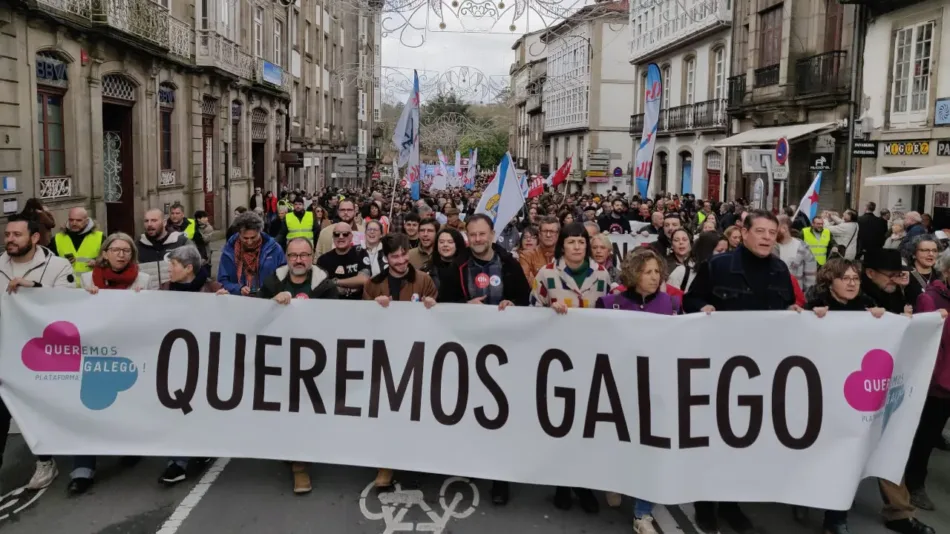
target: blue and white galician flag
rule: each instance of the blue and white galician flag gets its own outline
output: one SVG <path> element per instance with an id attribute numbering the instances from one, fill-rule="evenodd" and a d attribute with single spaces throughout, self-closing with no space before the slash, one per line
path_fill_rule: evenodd
<path id="1" fill-rule="evenodd" d="M 524 173 L 519 176 L 519 185 L 522 191 L 523 196 L 526 198 L 529 190 L 529 186 L 527 178 L 527 173 Z"/>
<path id="2" fill-rule="evenodd" d="M 494 179 L 485 188 L 475 212 L 484 214 L 493 219 L 495 228 L 498 233 L 514 218 L 524 205 L 524 198 L 510 153 L 506 153 L 500 163 Z"/>
<path id="3" fill-rule="evenodd" d="M 419 115 L 420 99 L 418 74 L 414 71 L 413 89 L 409 96 L 395 128 L 393 136 L 393 144 L 398 153 L 396 164 L 400 168 L 409 163 L 414 147 L 418 147 L 419 125 Z M 407 172 L 407 177 L 411 182 L 412 178 Z"/>
<path id="4" fill-rule="evenodd" d="M 477 174 L 478 149 L 475 148 L 470 155 L 469 162 L 468 173 L 464 180 L 464 187 L 469 190 L 474 190 Z"/>
<path id="5" fill-rule="evenodd" d="M 820 195 L 820 189 L 822 176 L 822 172 L 819 172 L 802 199 L 798 207 L 798 211 L 807 215 L 810 221 L 814 220 L 818 213 L 818 206 Z"/>
<path id="6" fill-rule="evenodd" d="M 663 91 L 661 73 L 659 67 L 654 63 L 650 63 L 647 68 L 646 86 L 644 92 L 644 122 L 642 134 L 637 150 L 634 168 L 634 183 L 641 198 L 647 198 L 649 191 L 649 183 L 652 173 L 656 137 Z"/>

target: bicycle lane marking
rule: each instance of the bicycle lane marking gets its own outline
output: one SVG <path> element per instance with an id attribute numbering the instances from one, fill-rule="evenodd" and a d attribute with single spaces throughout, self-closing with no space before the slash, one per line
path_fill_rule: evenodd
<path id="1" fill-rule="evenodd" d="M 361 493 L 359 503 L 360 511 L 365 518 L 371 521 L 383 521 L 384 527 L 383 534 L 393 534 L 399 532 L 427 532 L 442 533 L 451 519 L 465 519 L 474 513 L 480 501 L 480 496 L 476 485 L 466 478 L 460 477 L 449 477 L 443 481 L 439 492 L 438 503 L 442 513 L 437 512 L 425 500 L 423 491 L 418 489 L 405 489 L 397 482 L 390 491 L 376 492 L 374 483 L 370 482 Z M 425 522 L 421 519 L 407 520 L 407 515 L 415 506 L 429 522 Z M 471 498 L 462 510 L 458 509 L 467 498 Z M 370 504 L 374 509 L 378 502 L 379 512 L 370 509 Z M 451 495 L 448 489 L 455 484 Z"/>
<path id="2" fill-rule="evenodd" d="M 201 500 L 207 493 L 211 486 L 217 479 L 231 460 L 230 458 L 219 458 L 214 463 L 203 475 L 199 481 L 191 491 L 180 503 L 158 531 L 157 534 L 174 534 L 178 531 L 193 509 L 198 505 Z"/>

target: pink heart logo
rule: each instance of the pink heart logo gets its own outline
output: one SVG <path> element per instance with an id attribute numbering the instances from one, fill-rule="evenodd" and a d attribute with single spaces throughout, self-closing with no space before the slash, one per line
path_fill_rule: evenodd
<path id="1" fill-rule="evenodd" d="M 884 405 L 886 401 L 890 380 L 893 373 L 894 363 L 893 358 L 888 352 L 881 349 L 872 349 L 863 356 L 860 370 L 852 372 L 847 378 L 844 384 L 844 396 L 849 405 L 857 411 L 866 412 L 874 412 L 880 410 Z"/>
<path id="2" fill-rule="evenodd" d="M 24 365 L 31 370 L 38 372 L 77 372 L 81 369 L 82 351 L 79 331 L 74 324 L 64 321 L 59 321 L 50 324 L 45 328 L 41 337 L 31 339 L 22 349 L 21 356 Z"/>

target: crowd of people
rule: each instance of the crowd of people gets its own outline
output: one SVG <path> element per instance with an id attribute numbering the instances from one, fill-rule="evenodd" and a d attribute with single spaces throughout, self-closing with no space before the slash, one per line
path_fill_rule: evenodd
<path id="1" fill-rule="evenodd" d="M 669 315 L 734 311 L 805 310 L 820 317 L 839 310 L 860 310 L 876 316 L 950 310 L 950 253 L 934 234 L 928 217 L 913 211 L 896 217 L 869 202 L 863 215 L 825 211 L 811 221 L 791 206 L 779 215 L 750 207 L 745 201 L 718 203 L 670 194 L 646 200 L 614 192 L 605 196 L 548 192 L 526 204 L 521 216 L 500 228 L 487 215 L 475 213 L 480 187 L 427 194 L 415 201 L 402 192 L 390 199 L 381 189 L 329 190 L 310 195 L 300 192 L 252 193 L 248 209 L 239 208 L 228 230 L 215 276 L 210 268 L 212 231 L 205 212 L 187 218 L 181 205 L 144 213 L 144 232 L 137 240 L 124 233 L 104 234 L 82 208 L 71 209 L 65 226 L 56 233 L 52 215 L 36 201 L 8 221 L 0 269 L 11 293 L 22 287 L 81 288 L 93 294 L 106 290 L 156 290 L 200 292 L 270 299 L 284 305 L 296 298 L 366 300 L 387 308 L 393 301 L 413 301 L 430 308 L 445 303 L 543 307 L 563 316 L 578 307 Z M 901 534 L 932 534 L 935 530 L 915 518 L 915 510 L 936 508 L 925 490 L 929 459 L 934 449 L 950 450 L 942 432 L 950 413 L 950 333 L 945 329 L 930 389 L 901 485 L 880 480 L 885 527 Z M 696 525 L 705 533 L 717 533 L 721 520 L 741 534 L 757 532 L 738 504 L 733 502 L 696 502 Z M 566 510 L 576 502 L 584 512 L 598 513 L 600 498 L 588 488 L 555 488 L 554 506 Z M 68 492 L 83 494 L 94 484 L 95 457 L 75 457 Z M 180 483 L 209 459 L 170 458 L 159 480 L 166 485 Z M 656 534 L 651 503 L 633 496 L 634 530 L 637 534 Z M 59 473 L 53 458 L 39 457 L 29 488 L 46 488 Z M 643 235 L 644 245 L 615 260 L 611 234 Z M 847 511 L 825 511 L 823 528 L 826 534 L 849 534 Z M 307 493 L 312 489 L 308 463 L 290 462 L 294 492 Z M 508 481 L 494 481 L 491 501 L 504 506 L 511 495 Z M 398 474 L 380 466 L 374 484 L 381 489 L 392 486 Z M 620 506 L 624 497 L 609 493 L 603 498 L 609 506 Z M 0 432 L 7 433 L 11 415 L 2 407 Z M 792 516 L 803 521 L 809 510 L 793 507 Z"/>

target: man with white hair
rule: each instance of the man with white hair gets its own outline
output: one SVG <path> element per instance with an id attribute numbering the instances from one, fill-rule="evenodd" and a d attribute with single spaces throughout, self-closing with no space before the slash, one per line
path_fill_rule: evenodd
<path id="1" fill-rule="evenodd" d="M 926 229 L 922 223 L 922 217 L 920 213 L 916 211 L 909 211 L 904 216 L 905 234 L 901 241 L 899 249 L 903 258 L 908 258 L 913 256 L 914 248 L 913 242 L 915 237 L 927 233 Z"/>

